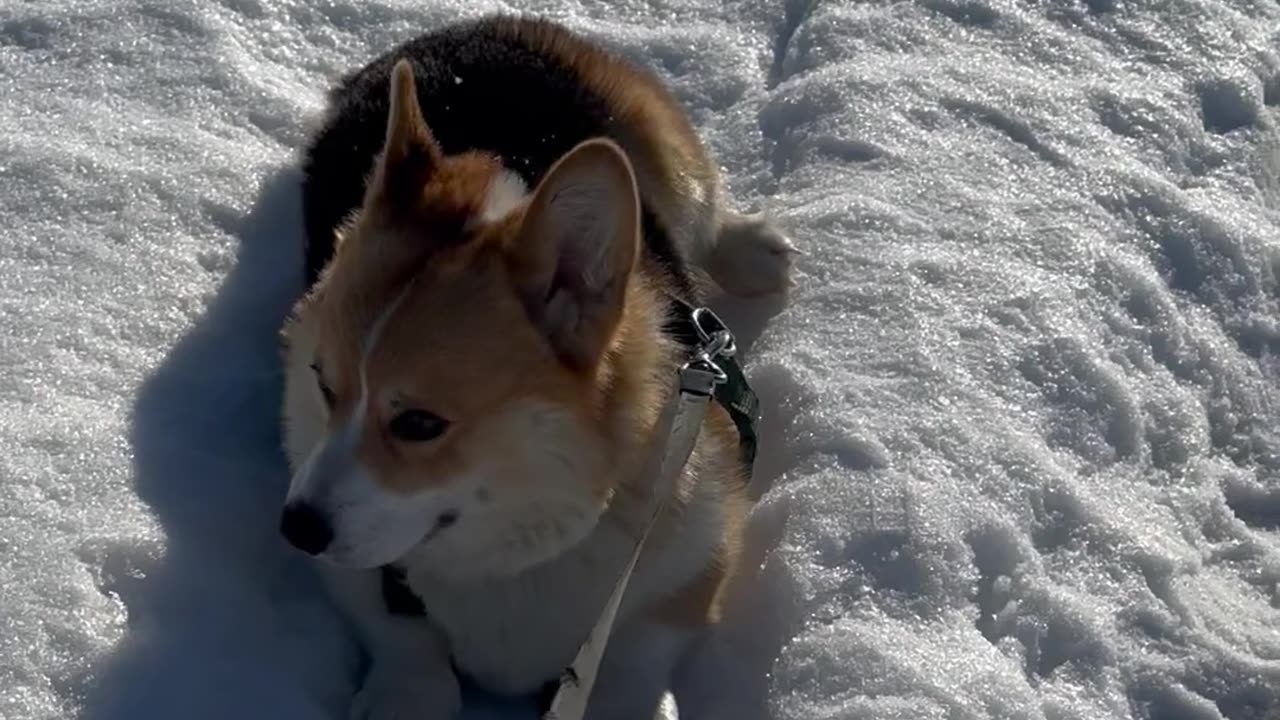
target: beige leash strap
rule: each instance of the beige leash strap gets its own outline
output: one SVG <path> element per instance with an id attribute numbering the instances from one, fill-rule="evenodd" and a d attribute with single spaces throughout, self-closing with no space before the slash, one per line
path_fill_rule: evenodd
<path id="1" fill-rule="evenodd" d="M 656 477 L 652 495 L 656 500 L 656 505 L 620 577 L 599 618 L 571 664 L 562 675 L 557 690 L 542 720 L 583 720 L 588 703 L 620 603 L 645 542 L 695 446 L 708 406 L 717 385 L 726 382 L 727 377 L 715 361 L 719 358 L 732 356 L 735 351 L 733 337 L 709 310 L 699 309 L 693 317 L 700 336 L 700 343 L 692 358 L 679 369 L 677 391 L 671 393 L 657 424 L 658 438 L 665 429 L 668 437 L 663 452 L 652 454 L 645 474 Z M 711 315 L 718 329 L 710 333 L 703 333 L 699 313 Z"/>

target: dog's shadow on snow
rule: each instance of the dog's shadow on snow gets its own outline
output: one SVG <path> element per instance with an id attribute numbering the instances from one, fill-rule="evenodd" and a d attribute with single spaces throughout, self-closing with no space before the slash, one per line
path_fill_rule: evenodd
<path id="1" fill-rule="evenodd" d="M 165 534 L 165 553 L 142 577 L 117 589 L 128 611 L 127 636 L 97 672 L 83 715 L 94 720 L 140 720 L 152 718 L 338 718 L 350 686 L 352 647 L 310 568 L 281 541 L 275 528 L 288 477 L 278 426 L 281 383 L 277 330 L 302 288 L 299 181 L 297 168 L 287 168 L 266 179 L 253 210 L 242 220 L 237 263 L 194 328 L 169 353 L 140 389 L 130 421 L 136 493 L 153 511 Z"/>
<path id="2" fill-rule="evenodd" d="M 238 260 L 199 322 L 171 351 L 139 391 L 130 427 L 137 495 L 151 507 L 165 534 L 165 556 L 114 587 L 129 613 L 126 638 L 97 668 L 81 717 L 91 720 L 147 720 L 151 718 L 344 719 L 358 671 L 359 653 L 306 560 L 286 546 L 276 530 L 289 475 L 280 445 L 279 402 L 282 381 L 277 330 L 303 288 L 299 171 L 290 165 L 266 180 L 251 212 L 240 225 Z M 737 609 L 741 627 L 708 643 L 685 676 L 700 687 L 683 718 L 765 718 L 765 678 L 783 640 L 779 627 L 761 634 L 760 603 L 769 603 L 769 583 L 752 575 L 738 596 L 752 598 Z M 716 307 L 748 347 L 778 307 L 772 305 L 720 303 Z M 471 696 L 468 717 L 536 717 L 531 709 Z M 761 440 L 762 457 L 782 448 L 765 425 Z M 767 528 L 753 535 L 757 559 L 774 533 Z M 768 414 L 771 397 L 761 393 Z M 734 699 L 727 715 L 724 698 Z"/>

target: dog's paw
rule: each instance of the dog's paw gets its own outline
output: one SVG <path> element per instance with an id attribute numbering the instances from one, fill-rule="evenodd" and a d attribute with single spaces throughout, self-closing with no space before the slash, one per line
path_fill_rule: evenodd
<path id="1" fill-rule="evenodd" d="M 748 216 L 726 211 L 722 217 L 715 247 L 711 255 L 707 271 L 715 282 L 727 293 L 740 297 L 755 297 L 785 292 L 790 289 L 794 257 L 800 253 L 791 240 L 762 215 Z"/>
<path id="2" fill-rule="evenodd" d="M 375 664 L 366 678 L 363 686 L 354 696 L 348 720 L 452 720 L 458 716 L 461 706 L 460 694 L 457 682 L 452 676 L 442 677 L 413 673 L 408 669 Z"/>
<path id="3" fill-rule="evenodd" d="M 672 693 L 664 692 L 655 707 L 652 702 L 638 701 L 632 698 L 627 698 L 621 702 L 615 701 L 611 702 L 604 698 L 594 697 L 585 714 L 585 720 L 680 720 L 678 706 Z"/>

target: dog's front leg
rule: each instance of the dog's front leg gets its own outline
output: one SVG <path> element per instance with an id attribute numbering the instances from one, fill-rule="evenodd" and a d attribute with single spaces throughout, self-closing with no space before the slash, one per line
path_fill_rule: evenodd
<path id="1" fill-rule="evenodd" d="M 383 600 L 380 570 L 353 570 L 325 567 L 323 573 L 333 596 L 351 620 L 370 659 L 369 670 L 353 700 L 349 715 L 350 720 L 449 720 L 457 716 L 461 705 L 459 685 L 451 667 L 447 643 L 442 633 L 426 618 L 395 616 L 387 611 Z"/>

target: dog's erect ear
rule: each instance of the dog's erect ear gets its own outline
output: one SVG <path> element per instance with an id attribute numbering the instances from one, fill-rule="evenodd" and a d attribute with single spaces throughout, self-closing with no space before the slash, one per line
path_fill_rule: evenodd
<path id="1" fill-rule="evenodd" d="M 512 275 L 528 311 L 567 365 L 584 370 L 594 367 L 611 339 L 621 317 L 626 289 L 636 260 L 640 231 L 640 207 L 633 170 L 623 151 L 610 140 L 596 139 L 583 142 L 560 158 L 547 173 L 530 200 L 520 230 L 509 250 Z"/>
<path id="2" fill-rule="evenodd" d="M 419 105 L 412 66 L 406 58 L 397 62 L 392 71 L 389 84 L 389 108 L 385 141 L 372 189 L 392 201 L 404 193 L 413 194 L 418 193 L 433 169 L 440 163 L 441 153 L 424 119 Z"/>

